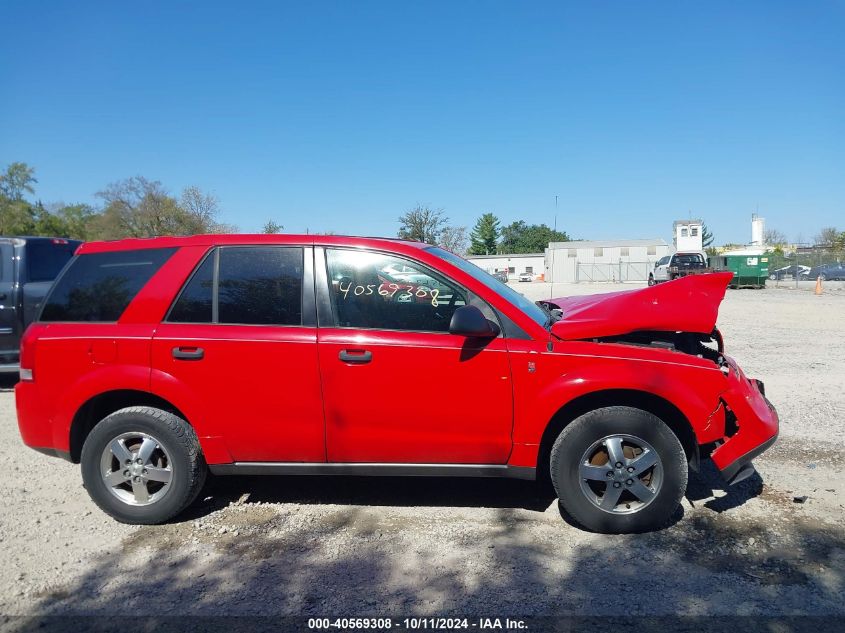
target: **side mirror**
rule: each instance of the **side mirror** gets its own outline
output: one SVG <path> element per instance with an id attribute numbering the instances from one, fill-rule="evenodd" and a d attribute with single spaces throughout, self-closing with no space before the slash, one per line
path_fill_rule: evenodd
<path id="1" fill-rule="evenodd" d="M 485 338 L 494 338 L 499 335 L 500 329 L 498 325 L 488 320 L 476 306 L 468 305 L 457 308 L 454 312 L 450 322 L 449 333 L 466 337 Z"/>

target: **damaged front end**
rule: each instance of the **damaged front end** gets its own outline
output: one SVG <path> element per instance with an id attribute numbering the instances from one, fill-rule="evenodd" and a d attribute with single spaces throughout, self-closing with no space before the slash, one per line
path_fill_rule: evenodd
<path id="1" fill-rule="evenodd" d="M 706 427 L 724 428 L 724 436 L 711 445 L 710 457 L 729 485 L 742 480 L 754 473 L 751 460 L 772 445 L 777 438 L 779 421 L 776 410 L 765 396 L 765 387 L 761 381 L 748 379 L 733 359 L 724 353 L 723 338 L 716 326 L 719 307 L 733 273 L 713 273 L 686 277 L 660 285 L 636 290 L 577 297 L 552 299 L 544 303 L 550 311 L 555 311 L 559 318 L 550 328 L 551 335 L 563 341 L 585 341 L 607 344 L 618 344 L 664 350 L 708 360 L 716 365 L 724 377 L 724 388 L 717 394 L 718 402 L 706 423 Z"/>

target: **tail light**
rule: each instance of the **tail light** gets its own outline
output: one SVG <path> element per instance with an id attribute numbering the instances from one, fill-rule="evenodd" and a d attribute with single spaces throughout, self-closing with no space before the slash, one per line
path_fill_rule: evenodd
<path id="1" fill-rule="evenodd" d="M 34 381 L 35 350 L 37 338 L 36 330 L 38 329 L 38 325 L 31 325 L 26 331 L 21 341 L 20 354 L 20 381 Z"/>

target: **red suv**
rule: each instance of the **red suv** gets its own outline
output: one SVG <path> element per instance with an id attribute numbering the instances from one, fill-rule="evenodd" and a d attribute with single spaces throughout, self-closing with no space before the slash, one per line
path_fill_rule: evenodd
<path id="1" fill-rule="evenodd" d="M 19 427 L 26 445 L 80 464 L 86 489 L 104 511 L 124 523 L 159 523 L 179 514 L 197 496 L 208 470 L 215 474 L 347 474 L 551 478 L 565 512 L 585 527 L 606 533 L 654 529 L 668 521 L 685 492 L 688 470 L 708 454 L 730 483 L 753 473 L 750 461 L 775 441 L 779 420 L 759 381 L 749 380 L 724 352 L 715 321 L 731 273 L 700 275 L 640 290 L 534 303 L 467 261 L 436 246 L 394 240 L 343 237 L 216 235 L 83 244 L 60 276 L 21 345 L 21 380 L 16 388 Z"/>

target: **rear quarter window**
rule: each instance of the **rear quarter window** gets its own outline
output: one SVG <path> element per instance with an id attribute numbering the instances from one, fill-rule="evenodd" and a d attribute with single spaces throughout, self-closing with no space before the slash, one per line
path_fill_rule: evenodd
<path id="1" fill-rule="evenodd" d="M 142 288 L 176 250 L 172 248 L 84 254 L 77 257 L 57 281 L 46 300 L 39 321 L 110 322 L 117 321 L 130 303 Z"/>

